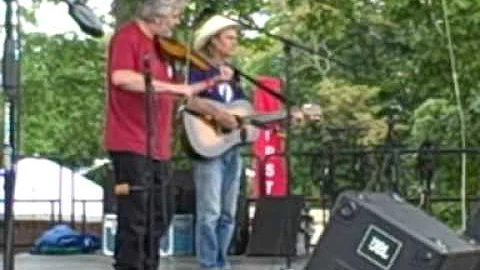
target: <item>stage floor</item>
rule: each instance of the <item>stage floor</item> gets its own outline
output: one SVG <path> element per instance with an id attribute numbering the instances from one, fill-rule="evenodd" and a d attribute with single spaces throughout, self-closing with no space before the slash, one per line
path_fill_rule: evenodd
<path id="1" fill-rule="evenodd" d="M 81 270 L 85 269 L 106 270 L 112 270 L 112 258 L 101 255 L 78 255 L 72 256 L 68 255 L 58 256 L 32 255 L 26 253 L 22 253 L 15 256 L 15 269 L 22 270 L 42 270 L 46 269 L 51 270 Z M 280 270 L 285 268 L 285 258 L 269 257 L 256 257 L 234 256 L 232 259 L 232 265 L 234 270 L 245 270 L 249 269 Z M 198 269 L 194 257 L 165 257 L 161 262 L 159 270 L 193 270 Z M 292 268 L 296 270 L 303 269 L 307 262 L 308 258 L 298 258 L 293 261 Z M 0 263 L 3 270 L 3 257 Z"/>

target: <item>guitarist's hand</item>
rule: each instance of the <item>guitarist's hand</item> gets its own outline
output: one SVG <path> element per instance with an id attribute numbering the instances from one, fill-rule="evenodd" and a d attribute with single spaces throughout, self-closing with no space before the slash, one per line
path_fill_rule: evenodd
<path id="1" fill-rule="evenodd" d="M 220 112 L 216 114 L 215 114 L 214 118 L 216 122 L 224 128 L 230 130 L 232 130 L 238 127 L 240 125 L 239 124 L 236 117 L 228 113 L 224 112 Z"/>

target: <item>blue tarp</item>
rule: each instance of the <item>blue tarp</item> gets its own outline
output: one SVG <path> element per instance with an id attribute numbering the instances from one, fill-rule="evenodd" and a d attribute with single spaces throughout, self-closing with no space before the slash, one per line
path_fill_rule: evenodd
<path id="1" fill-rule="evenodd" d="M 100 240 L 97 236 L 90 234 L 82 234 L 72 229 L 67 225 L 57 225 L 44 233 L 36 240 L 31 251 L 32 254 L 81 254 L 94 252 L 100 248 Z"/>

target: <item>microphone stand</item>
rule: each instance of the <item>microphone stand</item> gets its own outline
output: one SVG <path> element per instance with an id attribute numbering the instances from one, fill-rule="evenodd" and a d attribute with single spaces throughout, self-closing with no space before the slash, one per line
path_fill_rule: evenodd
<path id="1" fill-rule="evenodd" d="M 155 252 L 159 252 L 155 247 L 154 240 L 156 240 L 155 235 L 155 187 L 154 178 L 153 157 L 152 153 L 155 142 L 155 133 L 153 121 L 154 101 L 153 97 L 154 93 L 152 82 L 151 63 L 151 56 L 146 55 L 143 61 L 144 66 L 145 96 L 146 136 L 146 165 L 144 174 L 146 186 L 144 192 L 146 192 L 146 200 L 147 208 L 146 206 L 147 213 L 145 218 L 147 226 L 146 233 L 148 237 L 148 254 L 146 258 L 147 265 L 146 270 L 154 270 L 156 269 L 153 264 L 155 260 Z"/>
<path id="2" fill-rule="evenodd" d="M 3 89 L 6 95 L 4 106 L 4 133 L 3 160 L 5 169 L 4 182 L 4 231 L 3 235 L 4 243 L 3 270 L 14 270 L 14 242 L 15 228 L 14 226 L 15 220 L 13 208 L 14 201 L 15 179 L 15 168 L 17 156 L 16 137 L 18 135 L 16 126 L 17 118 L 17 110 L 18 86 L 20 81 L 19 62 L 19 51 L 17 47 L 21 42 L 16 43 L 13 34 L 14 27 L 13 20 L 13 0 L 4 0 L 6 4 L 6 11 L 5 24 L 6 34 L 4 46 L 3 63 Z M 17 39 L 19 37 L 17 32 Z"/>
<path id="3" fill-rule="evenodd" d="M 291 195 L 292 186 L 291 175 L 291 167 L 290 158 L 288 154 L 290 152 L 291 114 L 291 69 L 293 56 L 292 55 L 292 48 L 296 48 L 304 51 L 312 55 L 316 55 L 321 57 L 330 59 L 344 68 L 351 68 L 349 65 L 339 60 L 320 54 L 320 52 L 281 36 L 273 34 L 262 28 L 254 26 L 239 19 L 235 19 L 228 16 L 226 17 L 245 28 L 257 31 L 266 35 L 283 43 L 283 49 L 285 56 L 285 83 L 284 87 L 285 91 L 284 100 L 280 99 L 285 105 L 287 113 L 285 148 L 284 152 L 287 165 L 286 171 L 287 179 L 287 196 Z M 292 265 L 292 258 L 288 246 L 285 253 L 286 265 L 282 270 L 293 270 Z M 290 226 L 286 227 L 285 234 L 287 238 L 293 233 L 292 239 L 294 240 L 293 243 L 295 243 L 296 235 L 294 232 L 290 232 Z M 290 218 L 290 208 L 288 208 L 287 217 Z M 265 90 L 263 87 L 261 89 Z"/>
<path id="4" fill-rule="evenodd" d="M 278 40 L 283 43 L 283 49 L 285 56 L 285 86 L 284 84 L 285 93 L 283 97 L 274 91 L 262 85 L 257 83 L 261 89 L 266 91 L 271 94 L 285 104 L 288 118 L 287 119 L 286 128 L 285 153 L 288 153 L 290 149 L 289 140 L 289 136 L 291 132 L 291 121 L 290 117 L 292 104 L 291 99 L 291 72 L 290 68 L 292 64 L 292 48 L 300 49 L 312 55 L 316 55 L 324 58 L 328 58 L 340 65 L 347 68 L 351 68 L 349 65 L 339 60 L 323 55 L 319 52 L 313 49 L 281 36 L 273 34 L 262 28 L 246 23 L 240 19 L 236 19 L 229 16 L 225 16 L 229 19 L 237 23 L 243 27 L 262 33 L 271 38 Z M 291 189 L 290 177 L 291 175 L 288 154 L 287 157 L 287 195 L 290 195 Z M 241 74 L 250 81 L 253 79 L 243 74 Z"/>
<path id="5" fill-rule="evenodd" d="M 286 131 L 286 136 L 284 153 L 286 153 L 286 162 L 287 168 L 286 172 L 287 178 L 287 197 L 291 195 L 292 184 L 291 177 L 291 165 L 290 156 L 287 154 L 290 153 L 290 146 L 291 122 L 291 104 L 290 100 L 291 80 L 291 73 L 290 69 L 292 62 L 292 58 L 291 47 L 289 43 L 284 43 L 284 52 L 286 56 L 285 67 L 285 93 L 287 97 L 285 105 L 286 105 L 287 114 Z M 289 246 L 287 245 L 285 255 L 285 268 L 282 268 L 282 270 L 293 270 L 292 265 L 292 257 L 295 254 L 291 254 Z M 286 232 L 285 232 L 287 239 L 291 236 L 292 232 L 291 233 L 289 224 L 288 219 L 287 221 Z M 287 206 L 287 219 L 289 218 L 291 214 L 290 207 L 291 206 Z M 294 230 L 293 235 L 294 235 L 293 240 L 294 245 L 296 246 L 296 234 Z M 295 252 L 296 248 L 292 248 L 293 252 Z"/>
<path id="6" fill-rule="evenodd" d="M 227 18 L 237 23 L 243 27 L 256 31 L 281 42 L 287 47 L 299 49 L 307 53 L 321 57 L 326 58 L 347 69 L 353 70 L 353 67 L 346 63 L 342 61 L 332 57 L 326 55 L 319 52 L 312 48 L 306 46 L 294 41 L 279 35 L 273 34 L 266 30 L 257 26 L 253 25 L 249 23 L 246 23 L 240 19 L 236 19 L 229 16 L 224 16 Z M 284 49 L 287 54 L 288 50 Z"/>
<path id="7" fill-rule="evenodd" d="M 6 96 L 4 104 L 4 131 L 3 154 L 3 162 L 5 170 L 4 179 L 4 215 L 3 248 L 4 252 L 3 257 L 3 270 L 14 270 L 15 217 L 13 211 L 16 176 L 16 163 L 18 158 L 20 121 L 19 116 L 20 103 L 18 101 L 20 95 L 19 86 L 21 81 L 20 70 L 20 58 L 21 54 L 20 45 L 19 5 L 17 0 L 4 0 L 6 5 L 5 18 L 5 35 L 3 59 L 2 64 L 2 86 Z M 16 2 L 17 30 L 16 40 L 14 34 L 15 25 L 13 23 L 13 16 L 14 12 L 13 7 L 13 2 Z M 99 31 L 95 32 L 98 36 Z"/>

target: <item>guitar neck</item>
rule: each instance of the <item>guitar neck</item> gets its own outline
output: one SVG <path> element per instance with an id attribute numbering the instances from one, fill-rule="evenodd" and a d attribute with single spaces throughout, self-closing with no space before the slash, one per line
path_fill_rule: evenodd
<path id="1" fill-rule="evenodd" d="M 242 121 L 248 122 L 254 125 L 261 125 L 281 120 L 286 118 L 286 113 L 282 111 L 281 112 L 267 113 L 265 113 L 250 115 L 242 117 Z"/>

